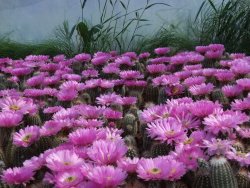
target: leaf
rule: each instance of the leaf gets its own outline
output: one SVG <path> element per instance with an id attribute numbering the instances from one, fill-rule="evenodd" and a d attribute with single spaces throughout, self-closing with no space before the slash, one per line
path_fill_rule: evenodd
<path id="1" fill-rule="evenodd" d="M 120 3 L 125 10 L 127 9 L 124 3 L 120 0 Z"/>
<path id="2" fill-rule="evenodd" d="M 88 42 L 90 42 L 90 37 L 91 39 L 90 33 L 88 29 L 88 26 L 83 22 L 81 22 L 77 24 L 77 29 L 78 33 L 81 37 L 85 43 Z"/>
<path id="3" fill-rule="evenodd" d="M 195 17 L 194 23 L 195 22 L 196 22 L 198 18 L 198 17 L 200 14 L 206 2 L 204 0 L 200 7 Z"/>
<path id="4" fill-rule="evenodd" d="M 151 4 L 146 6 L 145 10 L 146 10 L 152 7 L 153 6 L 157 5 L 161 5 L 170 6 L 169 4 L 163 3 L 153 3 Z"/>
<path id="5" fill-rule="evenodd" d="M 109 0 L 110 3 L 113 7 L 113 1 L 111 0 Z"/>
<path id="6" fill-rule="evenodd" d="M 218 12 L 215 5 L 212 0 L 208 0 L 209 3 L 216 13 Z"/>
<path id="7" fill-rule="evenodd" d="M 76 28 L 76 25 L 74 25 L 71 30 L 69 36 L 71 39 Z"/>
<path id="8" fill-rule="evenodd" d="M 116 37 L 115 40 L 117 43 L 119 47 L 119 48 L 121 52 L 122 47 L 120 42 Z"/>

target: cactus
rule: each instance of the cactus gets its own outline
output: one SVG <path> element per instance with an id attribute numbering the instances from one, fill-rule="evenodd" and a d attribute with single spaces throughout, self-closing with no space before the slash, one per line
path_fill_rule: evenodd
<path id="1" fill-rule="evenodd" d="M 3 152 L 5 152 L 7 148 L 7 145 L 11 137 L 12 132 L 13 134 L 13 129 L 11 128 L 5 128 L 1 127 L 0 130 L 0 136 L 1 134 L 0 139 L 0 147 L 2 148 Z"/>
<path id="2" fill-rule="evenodd" d="M 11 187 L 6 184 L 2 182 L 0 182 L 0 188 L 9 188 Z"/>
<path id="3" fill-rule="evenodd" d="M 249 188 L 250 186 L 250 179 L 247 175 L 247 171 L 246 173 L 245 170 L 240 170 L 236 175 L 236 177 L 238 185 L 239 188 Z"/>
<path id="4" fill-rule="evenodd" d="M 199 175 L 197 176 L 196 176 L 193 183 L 192 188 L 212 188 L 210 179 L 209 175 Z"/>
<path id="5" fill-rule="evenodd" d="M 11 164 L 8 164 L 13 167 L 14 166 L 22 166 L 23 162 L 28 159 L 29 159 L 34 156 L 34 152 L 31 147 L 23 148 L 25 147 L 18 147 L 14 145 L 12 145 L 11 150 L 11 157 L 10 162 L 11 160 Z"/>
<path id="6" fill-rule="evenodd" d="M 166 91 L 165 93 L 165 88 L 163 87 L 159 89 L 158 102 L 158 104 L 161 104 L 166 102 L 167 98 Z"/>
<path id="7" fill-rule="evenodd" d="M 133 160 L 134 157 L 138 157 L 138 153 L 135 148 L 131 147 L 129 148 L 128 149 L 126 155 L 126 157 L 132 158 Z"/>
<path id="8" fill-rule="evenodd" d="M 34 114 L 36 115 L 29 115 L 25 116 L 24 121 L 26 126 L 27 125 L 40 125 L 38 126 L 42 125 L 42 121 L 39 114 Z"/>
<path id="9" fill-rule="evenodd" d="M 131 135 L 136 136 L 138 131 L 138 128 L 136 118 L 133 114 L 128 114 L 130 113 L 126 114 L 122 120 L 122 127 L 124 131 L 125 134 L 127 135 Z"/>
<path id="10" fill-rule="evenodd" d="M 238 188 L 237 180 L 236 179 L 233 173 L 233 171 L 229 163 L 225 157 L 221 156 L 214 156 L 210 161 L 210 168 L 211 166 L 210 172 L 210 176 L 211 180 L 212 188 Z"/>
<path id="11" fill-rule="evenodd" d="M 168 144 L 164 143 L 154 143 L 151 147 L 150 153 L 151 151 L 151 156 L 155 158 L 156 157 L 161 156 L 168 155 L 169 151 L 170 153 L 171 148 Z"/>
<path id="12" fill-rule="evenodd" d="M 51 148 L 52 148 L 54 143 L 53 138 L 47 137 L 42 137 L 34 144 L 33 148 L 34 146 L 34 151 L 36 155 L 38 155 Z"/>
<path id="13" fill-rule="evenodd" d="M 158 99 L 159 91 L 157 87 L 153 87 L 152 85 L 148 85 L 150 86 L 146 87 L 143 93 L 143 97 L 145 102 L 152 102 L 157 103 L 158 101 Z"/>
<path id="14" fill-rule="evenodd" d="M 212 93 L 212 100 L 214 101 L 218 101 L 222 104 L 224 105 L 228 105 L 229 103 L 229 101 L 227 97 L 225 96 L 224 95 L 220 89 L 215 89 Z"/>

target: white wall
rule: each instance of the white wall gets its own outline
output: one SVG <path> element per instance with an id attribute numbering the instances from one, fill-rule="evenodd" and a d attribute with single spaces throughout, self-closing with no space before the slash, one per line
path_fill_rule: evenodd
<path id="1" fill-rule="evenodd" d="M 53 29 L 67 19 L 73 24 L 77 22 L 81 14 L 80 4 L 79 0 L 0 0 L 0 34 L 9 33 L 12 39 L 19 41 L 37 41 L 45 39 L 53 34 Z M 147 28 L 146 31 L 149 34 L 156 30 L 160 26 L 164 23 L 180 20 L 188 16 L 190 14 L 194 16 L 203 0 L 151 0 L 152 3 L 157 2 L 164 2 L 170 4 L 171 7 L 158 6 L 151 9 L 145 14 L 146 18 L 151 20 L 153 24 L 152 26 Z M 88 20 L 96 23 L 99 16 L 98 5 L 97 0 L 88 0 L 85 8 L 84 17 Z M 131 0 L 131 9 L 143 6 L 146 0 Z"/>

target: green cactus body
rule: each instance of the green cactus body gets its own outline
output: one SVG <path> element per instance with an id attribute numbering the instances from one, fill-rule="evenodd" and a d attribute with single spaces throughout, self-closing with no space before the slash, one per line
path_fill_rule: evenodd
<path id="1" fill-rule="evenodd" d="M 122 120 L 122 127 L 124 131 L 125 134 L 127 135 L 131 135 L 136 136 L 137 132 L 138 132 L 138 128 L 136 118 L 133 114 L 126 114 Z"/>
<path id="2" fill-rule="evenodd" d="M 126 155 L 126 157 L 132 158 L 133 160 L 134 157 L 138 157 L 138 153 L 137 153 L 136 149 L 132 148 L 128 148 Z"/>
<path id="3" fill-rule="evenodd" d="M 224 105 L 228 105 L 229 103 L 229 101 L 227 97 L 225 96 L 224 95 L 220 89 L 215 89 L 212 93 L 212 97 L 213 101 L 218 101 L 222 104 Z"/>
<path id="4" fill-rule="evenodd" d="M 143 93 L 144 102 L 152 102 L 157 103 L 158 99 L 159 91 L 157 87 L 153 87 L 152 85 L 148 85 L 150 86 L 146 87 Z"/>
<path id="5" fill-rule="evenodd" d="M 214 156 L 210 161 L 210 175 L 212 188 L 238 188 L 237 181 L 233 173 L 233 171 L 229 163 L 225 157 L 221 156 Z"/>
<path id="6" fill-rule="evenodd" d="M 169 151 L 170 153 L 171 148 L 168 144 L 164 143 L 154 143 L 151 147 L 150 153 L 151 151 L 151 156 L 155 158 L 156 157 L 161 156 L 168 155 Z"/>
<path id="7" fill-rule="evenodd" d="M 9 188 L 11 187 L 6 184 L 2 182 L 0 182 L 0 188 Z"/>
<path id="8" fill-rule="evenodd" d="M 238 182 L 238 188 L 249 188 L 250 186 L 250 178 L 247 176 L 248 175 L 240 172 L 236 174 L 237 184 Z"/>
<path id="9" fill-rule="evenodd" d="M 53 147 L 53 138 L 47 137 L 41 137 L 34 145 L 34 151 L 36 155 L 38 155 L 49 149 Z"/>
<path id="10" fill-rule="evenodd" d="M 34 114 L 36 115 L 27 115 L 24 120 L 25 121 L 25 125 L 42 125 L 42 121 L 39 114 Z"/>
<path id="11" fill-rule="evenodd" d="M 194 182 L 192 188 L 212 188 L 210 179 L 209 175 L 198 175 L 200 176 L 195 177 Z"/>
<path id="12" fill-rule="evenodd" d="M 31 147 L 23 148 L 25 147 L 18 147 L 14 145 L 12 145 L 11 154 L 11 164 L 9 164 L 11 167 L 16 166 L 22 166 L 23 162 L 28 159 L 29 159 L 34 156 L 34 153 Z"/>
<path id="13" fill-rule="evenodd" d="M 163 86 L 161 89 L 160 87 L 158 98 L 158 104 L 161 104 L 166 102 L 167 98 L 166 91 L 165 93 L 165 89 Z"/>

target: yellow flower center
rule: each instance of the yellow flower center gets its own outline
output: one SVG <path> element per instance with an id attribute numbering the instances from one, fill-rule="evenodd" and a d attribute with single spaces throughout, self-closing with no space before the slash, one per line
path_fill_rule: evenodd
<path id="1" fill-rule="evenodd" d="M 166 134 L 167 135 L 174 135 L 175 133 L 175 131 L 173 130 L 169 130 L 171 131 L 167 131 Z"/>
<path id="2" fill-rule="evenodd" d="M 12 105 L 8 108 L 11 108 L 9 109 L 15 111 L 20 110 L 20 107 L 16 105 Z"/>
<path id="3" fill-rule="evenodd" d="M 172 168 L 170 172 L 171 175 L 174 175 L 176 172 L 177 171 L 176 168 Z"/>
<path id="4" fill-rule="evenodd" d="M 184 142 L 185 145 L 190 144 L 193 142 L 193 138 L 190 138 L 185 141 Z"/>
<path id="5" fill-rule="evenodd" d="M 169 116 L 169 114 L 167 113 L 165 113 L 161 116 L 164 118 L 168 118 Z"/>
<path id="6" fill-rule="evenodd" d="M 243 153 L 239 151 L 238 153 L 237 151 L 237 155 L 244 158 L 246 157 L 246 153 Z"/>
<path id="7" fill-rule="evenodd" d="M 66 182 L 72 182 L 77 178 L 73 176 L 68 176 L 70 177 L 66 178 Z"/>
<path id="8" fill-rule="evenodd" d="M 179 88 L 178 87 L 174 87 L 172 90 L 173 95 L 174 94 L 177 94 L 179 92 Z"/>
<path id="9" fill-rule="evenodd" d="M 149 170 L 149 173 L 156 175 L 161 173 L 161 170 L 158 168 L 153 168 Z"/>
<path id="10" fill-rule="evenodd" d="M 28 143 L 30 142 L 30 138 L 33 136 L 30 134 L 26 135 L 25 137 L 23 137 L 22 141 Z"/>
<path id="11" fill-rule="evenodd" d="M 64 162 L 63 164 L 67 166 L 71 165 L 71 162 Z"/>

